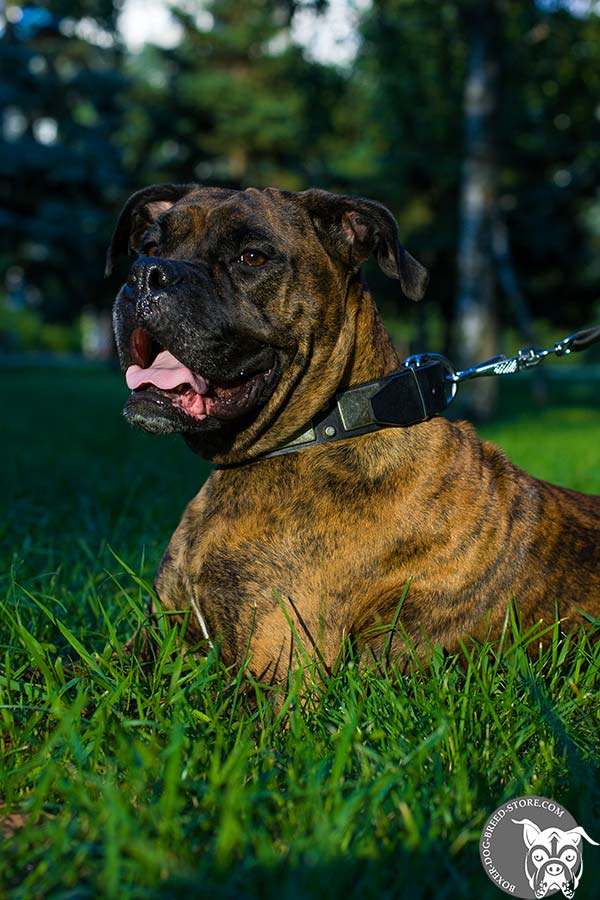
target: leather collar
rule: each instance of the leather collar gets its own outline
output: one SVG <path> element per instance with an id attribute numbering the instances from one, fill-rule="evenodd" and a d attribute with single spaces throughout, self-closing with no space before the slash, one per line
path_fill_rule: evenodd
<path id="1" fill-rule="evenodd" d="M 318 414 L 306 427 L 277 449 L 260 455 L 251 460 L 233 465 L 218 465 L 217 469 L 225 469 L 303 450 L 366 434 L 389 427 L 405 427 L 425 421 L 445 410 L 451 401 L 453 393 L 448 384 L 448 367 L 441 361 L 436 359 L 421 365 L 405 367 L 375 380 L 352 387 L 337 394 L 332 403 Z"/>

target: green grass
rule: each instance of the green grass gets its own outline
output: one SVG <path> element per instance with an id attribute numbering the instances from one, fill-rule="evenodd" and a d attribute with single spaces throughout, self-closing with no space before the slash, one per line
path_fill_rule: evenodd
<path id="1" fill-rule="evenodd" d="M 151 669 L 114 651 L 142 619 L 146 590 L 183 507 L 205 479 L 208 468 L 176 439 L 134 433 L 119 417 L 125 391 L 117 374 L 103 371 L 3 371 L 0 388 L 4 424 L 2 477 L 3 522 L 0 663 L 0 824 L 0 895 L 16 900 L 56 898 L 308 898 L 500 898 L 479 864 L 478 838 L 486 818 L 504 800 L 530 792 L 560 800 L 595 839 L 600 839 L 598 651 L 582 636 L 553 644 L 544 657 L 529 659 L 524 635 L 503 655 L 468 644 L 471 661 L 465 668 L 435 652 L 431 671 L 414 664 L 410 675 L 360 670 L 352 658 L 302 704 L 295 684 L 283 706 L 270 703 L 266 691 L 257 688 L 258 707 L 251 706 L 243 690 L 243 673 L 224 671 L 217 658 L 183 655 L 167 619 L 158 621 L 158 662 Z M 534 474 L 584 490 L 600 492 L 600 417 L 595 388 L 575 383 L 550 384 L 551 407 L 535 410 L 521 380 L 503 395 L 497 422 L 482 430 Z M 600 851 L 586 845 L 584 875 L 576 898 L 595 897 Z"/>

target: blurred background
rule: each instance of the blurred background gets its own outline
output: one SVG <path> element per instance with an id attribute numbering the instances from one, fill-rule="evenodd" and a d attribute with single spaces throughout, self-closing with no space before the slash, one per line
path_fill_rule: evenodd
<path id="1" fill-rule="evenodd" d="M 432 272 L 427 300 L 413 306 L 373 267 L 367 276 L 401 352 L 444 351 L 458 364 L 469 364 L 528 343 L 544 344 L 600 319 L 600 3 L 586 0 L 185 0 L 53 0 L 49 2 L 0 3 L 0 363 L 112 360 L 110 308 L 119 280 L 103 280 L 105 251 L 120 207 L 132 191 L 152 182 L 177 181 L 236 186 L 318 187 L 375 198 L 387 204 L 398 219 L 403 244 Z M 493 410 L 495 385 L 490 379 L 471 395 L 472 413 L 485 419 Z"/>

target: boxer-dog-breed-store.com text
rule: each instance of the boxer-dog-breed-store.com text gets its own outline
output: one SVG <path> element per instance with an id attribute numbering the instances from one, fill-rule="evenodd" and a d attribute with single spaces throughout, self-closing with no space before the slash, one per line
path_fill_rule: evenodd
<path id="1" fill-rule="evenodd" d="M 124 411 L 130 423 L 155 434 L 180 432 L 191 449 L 216 465 L 207 482 L 187 507 L 162 560 L 155 587 L 165 609 L 189 615 L 187 640 L 218 642 L 226 664 L 246 663 L 254 676 L 275 682 L 284 679 L 296 658 L 296 638 L 332 666 L 346 637 L 374 652 L 401 652 L 406 638 L 423 650 L 428 640 L 451 651 L 462 636 L 498 637 L 510 602 L 516 599 L 523 628 L 560 621 L 566 630 L 600 613 L 600 499 L 538 481 L 513 465 L 499 448 L 480 440 L 470 425 L 434 416 L 406 427 L 383 425 L 372 414 L 372 390 L 361 390 L 402 367 L 359 270 L 371 253 L 409 299 L 420 300 L 427 284 L 426 270 L 400 245 L 392 213 L 376 202 L 321 191 L 235 190 L 168 184 L 149 187 L 132 196 L 121 213 L 109 252 L 108 271 L 122 254 L 138 254 L 114 305 L 114 326 L 120 363 L 131 392 Z M 420 383 L 415 375 L 403 405 L 428 389 L 425 369 Z M 396 633 L 387 631 L 408 582 Z"/>

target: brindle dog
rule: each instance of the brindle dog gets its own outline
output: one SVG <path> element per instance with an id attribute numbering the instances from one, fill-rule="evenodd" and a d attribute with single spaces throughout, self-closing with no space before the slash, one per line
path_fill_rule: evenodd
<path id="1" fill-rule="evenodd" d="M 347 635 L 379 654 L 390 638 L 379 625 L 391 622 L 406 584 L 410 583 L 398 624 L 418 646 L 425 638 L 452 651 L 461 635 L 498 636 L 510 601 L 516 597 L 523 627 L 560 620 L 567 629 L 600 610 L 600 499 L 538 481 L 513 465 L 499 448 L 480 440 L 469 424 L 436 418 L 408 427 L 393 427 L 275 457 L 264 456 L 289 442 L 341 391 L 399 369 L 399 359 L 359 271 L 370 253 L 413 301 L 423 296 L 427 273 L 399 244 L 397 226 L 388 210 L 376 202 L 314 190 L 296 193 L 271 189 L 238 191 L 189 185 L 156 185 L 134 194 L 122 211 L 109 253 L 108 271 L 117 257 L 130 251 L 139 254 L 114 304 L 114 322 L 119 358 L 132 393 L 124 410 L 129 422 L 149 432 L 180 432 L 193 451 L 217 464 L 206 484 L 187 508 L 162 560 L 156 590 L 166 610 L 191 611 L 187 639 L 219 641 L 226 664 L 241 664 L 248 648 L 250 672 L 277 682 L 286 676 L 295 656 L 292 626 L 305 648 L 315 648 L 327 666 L 334 662 Z M 391 648 L 400 650 L 403 640 L 397 635 Z"/>

